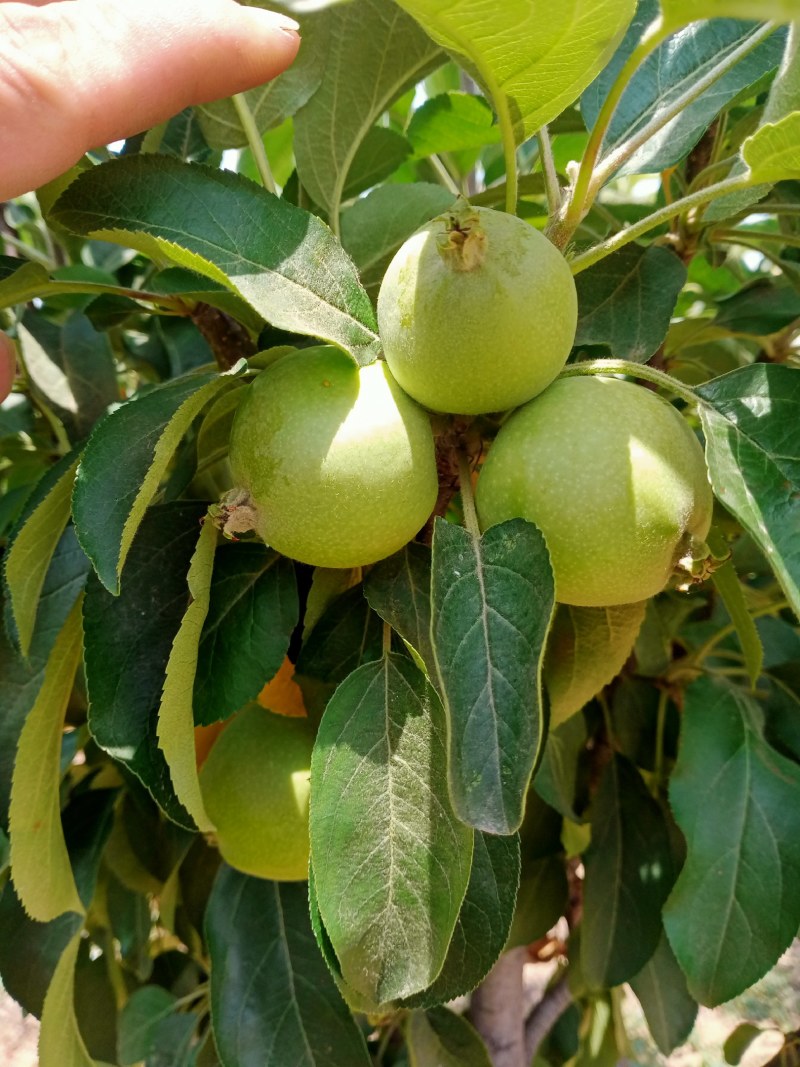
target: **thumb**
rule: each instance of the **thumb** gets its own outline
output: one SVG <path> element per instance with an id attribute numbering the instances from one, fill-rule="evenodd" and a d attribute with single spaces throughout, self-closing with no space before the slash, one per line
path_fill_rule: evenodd
<path id="1" fill-rule="evenodd" d="M 0 403 L 10 394 L 16 370 L 16 361 L 14 345 L 10 339 L 4 333 L 0 332 Z"/>
<path id="2" fill-rule="evenodd" d="M 227 0 L 121 0 L 56 0 L 48 4 L 0 2 L 0 142 L 12 149 L 4 155 L 0 177 L 0 201 L 47 182 L 69 168 L 88 149 L 137 133 L 170 117 L 187 106 L 225 97 L 268 81 L 291 65 L 299 46 L 297 24 L 287 17 Z"/>

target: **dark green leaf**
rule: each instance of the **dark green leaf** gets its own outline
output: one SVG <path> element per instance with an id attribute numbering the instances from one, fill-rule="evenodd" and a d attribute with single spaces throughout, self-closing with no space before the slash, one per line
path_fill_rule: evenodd
<path id="1" fill-rule="evenodd" d="M 569 901 L 569 888 L 563 856 L 548 856 L 524 862 L 514 918 L 506 949 L 528 945 L 545 936 L 556 924 L 560 917 L 566 913 Z"/>
<path id="2" fill-rule="evenodd" d="M 304 884 L 277 883 L 250 877 L 223 866 L 216 880 L 208 908 L 206 926 L 211 962 L 211 994 L 214 1037 L 223 1067 L 359 1067 L 371 1064 L 364 1040 L 340 996 L 317 949 L 309 920 L 307 895 Z"/>
<path id="3" fill-rule="evenodd" d="M 689 993 L 684 975 L 671 949 L 666 936 L 662 933 L 657 949 L 642 971 L 630 980 L 630 984 L 641 1005 L 652 1037 L 661 1052 L 667 1055 L 686 1041 L 694 1025 L 699 1006 Z"/>
<path id="4" fill-rule="evenodd" d="M 18 328 L 19 338 L 31 386 L 46 398 L 76 441 L 82 439 L 111 404 L 119 402 L 120 393 L 110 341 L 105 335 L 96 331 L 84 314 L 72 313 L 63 325 L 57 325 L 33 313 L 27 313 Z"/>
<path id="5" fill-rule="evenodd" d="M 404 1006 L 429 1008 L 447 1002 L 472 991 L 488 974 L 506 945 L 514 912 L 520 873 L 520 856 L 519 835 L 502 837 L 475 831 L 473 857 L 469 882 L 442 970 L 430 988 L 404 1002 Z"/>
<path id="6" fill-rule="evenodd" d="M 578 275 L 576 281 L 579 303 L 579 314 L 575 345 L 607 345 L 614 357 L 645 363 L 666 338 L 675 304 L 686 280 L 686 268 L 674 253 L 664 248 L 652 246 L 645 248 L 632 244 Z"/>
<path id="7" fill-rule="evenodd" d="M 679 757 L 670 782 L 670 799 L 675 818 L 687 841 L 688 857 L 665 909 L 664 920 L 670 943 L 687 978 L 690 992 L 701 1003 L 714 1006 L 734 997 L 766 974 L 793 939 L 800 924 L 800 803 L 800 768 L 773 750 L 764 739 L 764 715 L 752 696 L 702 677 L 687 689 Z"/>
<path id="8" fill-rule="evenodd" d="M 410 1056 L 411 1067 L 492 1067 L 488 1052 L 479 1035 L 465 1019 L 441 1006 L 425 1012 L 417 1011 L 412 1014 L 407 1025 L 406 1035 Z"/>
<path id="9" fill-rule="evenodd" d="M 794 369 L 784 365 L 758 364 L 729 373 L 697 389 L 701 400 L 700 413 L 706 438 L 706 452 L 713 489 L 725 506 L 735 515 L 765 553 L 796 613 L 800 615 L 800 539 L 796 536 L 800 519 L 800 378 Z"/>
<path id="10" fill-rule="evenodd" d="M 375 126 L 367 134 L 354 156 L 342 194 L 344 200 L 353 198 L 383 181 L 397 170 L 411 155 L 411 146 L 402 135 L 387 127 Z"/>
<path id="11" fill-rule="evenodd" d="M 126 1003 L 120 1015 L 118 1057 L 122 1066 L 138 1064 L 142 1061 L 175 1066 L 181 1050 L 186 1048 L 198 1022 L 198 1016 L 192 1013 L 180 1014 L 174 1013 L 176 998 L 172 993 L 160 986 L 151 985 L 137 989 Z"/>
<path id="12" fill-rule="evenodd" d="M 720 18 L 690 24 L 657 48 L 639 68 L 624 92 L 603 142 L 603 156 L 609 156 L 650 122 L 660 118 L 681 96 L 734 51 L 757 28 L 750 22 Z M 728 103 L 780 64 L 786 34 L 779 32 L 760 44 L 643 144 L 626 163 L 620 172 L 628 174 L 659 172 L 680 162 L 694 146 L 719 113 Z M 657 0 L 640 0 L 635 18 L 625 38 L 608 66 L 586 91 L 581 100 L 581 110 L 588 127 L 594 124 L 601 106 L 622 66 L 648 27 L 661 12 Z"/>
<path id="13" fill-rule="evenodd" d="M 541 798 L 563 816 L 578 823 L 588 798 L 586 790 L 586 747 L 589 735 L 584 715 L 579 714 L 572 717 L 559 727 L 549 731 L 542 762 L 534 781 L 534 788 Z"/>
<path id="14" fill-rule="evenodd" d="M 183 163 L 167 157 L 146 155 L 115 161 L 88 171 L 69 186 L 54 208 L 57 220 L 76 233 L 124 243 L 160 260 L 166 256 L 176 265 L 187 267 L 231 288 L 275 327 L 328 340 L 353 353 L 361 363 L 375 359 L 377 343 L 373 310 L 351 263 L 330 231 L 314 216 L 269 193 L 252 182 L 231 173 Z"/>
<path id="15" fill-rule="evenodd" d="M 335 227 L 350 169 L 359 146 L 387 107 L 444 59 L 439 49 L 413 20 L 397 7 L 382 0 L 352 0 L 330 11 L 327 23 L 328 37 L 325 44 L 326 62 L 321 84 L 309 101 L 295 116 L 295 153 L 300 180 L 312 199 L 328 211 Z"/>
<path id="16" fill-rule="evenodd" d="M 800 315 L 800 293 L 791 285 L 764 279 L 755 282 L 733 295 L 718 302 L 718 312 L 713 324 L 734 333 L 759 337 L 768 336 L 788 328 Z"/>
<path id="17" fill-rule="evenodd" d="M 100 422 L 87 442 L 78 471 L 73 497 L 73 514 L 80 541 L 106 588 L 113 593 L 119 592 L 119 577 L 132 541 L 147 506 L 155 493 L 181 438 L 203 406 L 229 383 L 225 375 L 209 374 L 187 376 L 154 389 L 120 407 Z"/>
<path id="18" fill-rule="evenodd" d="M 338 688 L 323 717 L 312 757 L 310 834 L 319 909 L 347 984 L 377 1005 L 426 990 L 440 972 L 468 884 L 474 835 L 455 818 L 448 799 L 445 773 L 445 718 L 438 698 L 419 670 L 406 658 L 389 653 L 380 661 L 359 667 Z"/>
<path id="19" fill-rule="evenodd" d="M 543 537 L 536 527 L 520 519 L 493 526 L 479 539 L 461 527 L 437 519 L 434 535 L 432 582 L 432 637 L 438 675 L 448 719 L 448 778 L 455 809 L 462 821 L 491 833 L 511 833 L 522 824 L 525 795 L 543 747 L 546 723 L 541 708 L 541 661 L 555 602 L 552 571 Z"/>
<path id="20" fill-rule="evenodd" d="M 157 742 L 156 723 L 168 658 L 188 602 L 186 575 L 197 541 L 198 525 L 205 506 L 184 501 L 149 509 L 133 542 L 122 578 L 120 597 L 113 597 L 93 575 L 88 585 L 84 607 L 85 668 L 90 704 L 89 725 L 96 742 L 135 773 L 170 817 L 190 829 L 192 822 L 175 797 L 168 768 Z"/>
<path id="21" fill-rule="evenodd" d="M 412 541 L 396 554 L 378 563 L 371 571 L 364 584 L 364 594 L 371 607 L 418 653 L 429 674 L 435 678 L 434 660 L 430 637 L 431 615 L 430 591 L 431 579 L 431 552 L 427 546 Z"/>
<path id="22" fill-rule="evenodd" d="M 221 545 L 215 556 L 210 605 L 200 643 L 194 689 L 195 723 L 208 724 L 224 719 L 257 697 L 262 688 L 277 672 L 287 652 L 290 637 L 298 619 L 298 600 L 294 568 L 291 562 L 259 543 Z"/>
<path id="23" fill-rule="evenodd" d="M 592 842 L 584 857 L 585 867 L 584 910 L 581 943 L 581 966 L 589 988 L 598 990 L 621 984 L 636 975 L 655 951 L 661 935 L 661 909 L 672 887 L 674 877 L 668 830 L 660 808 L 648 792 L 638 772 L 624 757 L 614 756 L 604 771 L 592 805 Z"/>

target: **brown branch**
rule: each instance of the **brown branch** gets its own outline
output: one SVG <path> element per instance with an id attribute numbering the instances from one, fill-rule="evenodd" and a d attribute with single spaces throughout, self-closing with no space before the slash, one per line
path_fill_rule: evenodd
<path id="1" fill-rule="evenodd" d="M 248 358 L 256 353 L 257 348 L 245 327 L 230 315 L 203 302 L 198 302 L 192 311 L 190 317 L 209 345 L 221 370 L 227 370 L 234 366 L 241 358 Z"/>
<path id="2" fill-rule="evenodd" d="M 573 998 L 568 981 L 564 978 L 551 988 L 533 1009 L 525 1022 L 524 1031 L 526 1065 L 533 1062 L 543 1042 L 572 1002 Z"/>

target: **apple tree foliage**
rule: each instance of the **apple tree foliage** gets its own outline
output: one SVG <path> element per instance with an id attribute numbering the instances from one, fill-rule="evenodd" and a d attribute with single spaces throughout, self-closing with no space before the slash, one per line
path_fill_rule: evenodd
<path id="1" fill-rule="evenodd" d="M 302 20 L 303 47 L 295 67 L 266 87 L 194 110 L 84 160 L 60 180 L 3 206 L 0 323 L 16 340 L 21 373 L 0 414 L 3 633 L 0 639 L 0 977 L 12 997 L 41 1019 L 41 1067 L 153 1064 L 204 1067 L 461 1067 L 612 1064 L 629 1051 L 619 1004 L 625 986 L 639 999 L 655 1044 L 665 1053 L 687 1040 L 700 1004 L 715 1006 L 746 990 L 773 967 L 800 928 L 800 81 L 796 0 L 380 0 L 287 4 Z M 580 322 L 566 374 L 617 373 L 672 400 L 702 440 L 717 502 L 710 543 L 717 565 L 707 580 L 613 609 L 556 606 L 544 539 L 522 519 L 479 535 L 464 522 L 456 452 L 476 462 L 497 431 L 498 418 L 436 419 L 441 489 L 437 517 L 403 551 L 368 568 L 333 572 L 293 563 L 252 538 L 228 544 L 204 516 L 230 487 L 226 447 L 235 410 L 255 374 L 283 351 L 329 341 L 365 365 L 382 355 L 373 306 L 389 258 L 418 226 L 451 207 L 457 195 L 528 219 L 565 253 L 577 282 Z M 317 734 L 311 775 L 310 882 L 274 883 L 221 865 L 198 784 L 193 727 L 225 720 L 257 695 L 289 655 Z M 526 1016 L 519 989 L 524 958 L 558 961 L 542 1002 Z M 537 304 L 530 301 L 528 344 L 537 345 Z"/>

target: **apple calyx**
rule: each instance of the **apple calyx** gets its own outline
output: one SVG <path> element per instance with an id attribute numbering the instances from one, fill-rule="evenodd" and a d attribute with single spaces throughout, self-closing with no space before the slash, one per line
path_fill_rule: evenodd
<path id="1" fill-rule="evenodd" d="M 210 505 L 206 518 L 222 531 L 224 538 L 234 541 L 238 540 L 237 534 L 252 532 L 257 528 L 258 513 L 251 501 L 249 493 L 241 487 L 236 487 L 223 495 L 218 504 Z"/>
<path id="2" fill-rule="evenodd" d="M 438 248 L 445 264 L 452 270 L 465 273 L 477 270 L 484 262 L 488 247 L 488 239 L 485 231 L 479 222 L 479 216 L 466 201 L 461 207 L 441 217 L 446 229 L 438 238 Z"/>

